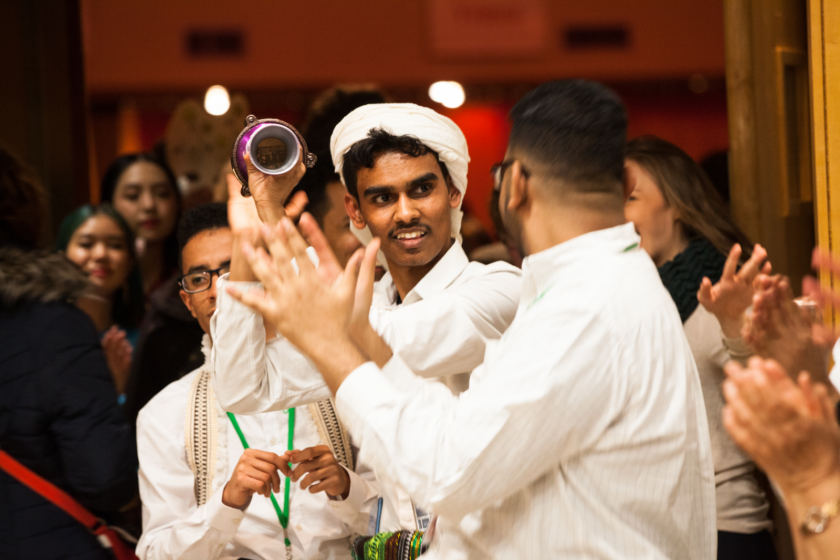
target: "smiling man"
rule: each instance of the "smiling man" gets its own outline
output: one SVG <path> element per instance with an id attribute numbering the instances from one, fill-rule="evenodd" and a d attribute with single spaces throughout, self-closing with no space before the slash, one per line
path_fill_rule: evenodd
<path id="1" fill-rule="evenodd" d="M 376 236 L 382 239 L 381 262 L 390 270 L 374 287 L 371 304 L 355 314 L 353 333 L 360 345 L 372 339 L 385 341 L 383 360 L 396 351 L 418 374 L 426 378 L 447 379 L 455 392 L 466 389 L 468 373 L 481 364 L 489 341 L 499 339 L 515 316 L 521 288 L 521 271 L 502 262 L 489 265 L 469 262 L 460 244 L 461 201 L 466 188 L 469 157 L 464 135 L 454 122 L 432 110 L 412 104 L 370 104 L 354 110 L 337 125 L 331 140 L 332 160 L 348 191 L 344 199 L 355 233 L 364 244 Z M 211 325 L 216 343 L 216 385 L 220 402 L 231 412 L 250 413 L 282 409 L 328 398 L 332 395 L 318 371 L 284 336 L 265 343 L 263 317 L 219 290 L 219 310 Z M 248 175 L 255 208 L 250 218 L 275 226 L 284 200 L 301 175 L 267 177 L 252 168 Z M 413 530 L 424 525 L 408 495 L 394 484 L 379 479 L 386 504 L 381 528 Z M 301 228 L 311 233 L 309 241 L 319 253 L 321 274 L 336 275 L 342 270 L 310 216 L 303 215 Z M 234 249 L 230 284 L 244 292 L 258 285 L 245 259 Z M 233 220 L 234 237 L 253 241 L 254 224 Z"/>

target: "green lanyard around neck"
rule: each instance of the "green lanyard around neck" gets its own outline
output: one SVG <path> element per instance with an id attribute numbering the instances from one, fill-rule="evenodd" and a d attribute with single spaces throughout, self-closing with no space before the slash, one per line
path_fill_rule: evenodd
<path id="1" fill-rule="evenodd" d="M 284 484 L 284 508 L 281 509 L 272 492 L 270 498 L 272 504 L 277 514 L 280 523 L 283 529 L 287 528 L 289 517 L 290 487 L 290 481 L 288 476 Z M 288 450 L 294 450 L 295 409 L 291 407 L 288 411 Z M 228 412 L 227 414 L 239 437 L 244 449 L 250 448 L 234 414 Z M 286 546 L 290 546 L 290 540 L 286 538 Z"/>

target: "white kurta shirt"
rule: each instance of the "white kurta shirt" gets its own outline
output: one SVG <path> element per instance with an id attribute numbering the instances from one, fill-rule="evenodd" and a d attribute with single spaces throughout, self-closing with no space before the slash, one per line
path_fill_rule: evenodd
<path id="1" fill-rule="evenodd" d="M 629 224 L 584 235 L 530 257 L 524 263 L 523 301 L 515 320 L 496 346 L 489 348 L 484 365 L 473 372 L 469 390 L 456 397 L 439 385 L 423 383 L 395 356 L 381 372 L 372 362 L 362 365 L 347 378 L 337 393 L 337 405 L 344 423 L 360 444 L 362 458 L 374 467 L 378 477 L 395 480 L 421 505 L 440 515 L 429 558 L 713 559 L 716 548 L 714 477 L 707 424 L 698 374 L 676 309 L 649 257 L 638 248 L 639 238 Z"/>
<path id="2" fill-rule="evenodd" d="M 397 304 L 397 291 L 389 273 L 375 285 L 370 320 L 372 325 L 394 351 L 399 351 L 404 359 L 420 375 L 430 378 L 470 372 L 482 362 L 487 342 L 499 338 L 515 316 L 521 289 L 521 271 L 504 262 L 487 265 L 469 262 L 460 244 L 456 242 L 432 269 L 407 295 L 401 306 Z M 217 397 L 226 411 L 247 414 L 289 408 L 332 397 L 331 392 L 313 364 L 285 339 L 279 336 L 266 343 L 263 318 L 225 293 L 227 279 L 223 276 L 217 288 L 217 310 L 210 324 L 215 342 L 214 353 Z M 378 480 L 386 503 L 381 530 L 415 529 L 414 509 L 407 494 L 389 481 Z M 244 291 L 259 285 L 255 283 L 235 283 Z"/>
<path id="3" fill-rule="evenodd" d="M 223 490 L 244 450 L 232 424 L 219 408 L 218 434 L 210 440 L 216 442 L 216 469 L 213 479 L 213 492 L 205 505 L 197 506 L 194 490 L 195 478 L 187 460 L 185 429 L 186 408 L 193 379 L 200 369 L 165 387 L 140 412 L 137 422 L 140 494 L 143 507 L 143 534 L 137 546 L 137 555 L 144 560 L 199 558 L 203 560 L 249 558 L 286 558 L 282 527 L 270 500 L 255 494 L 245 511 L 225 506 L 221 500 Z M 299 484 L 291 483 L 288 533 L 294 559 L 350 559 L 349 537 L 352 532 L 364 534 L 367 529 L 369 511 L 378 496 L 378 487 L 370 473 L 358 468 L 359 474 L 350 471 L 351 491 L 346 501 L 332 501 L 322 492 L 314 495 L 300 489 Z M 288 413 L 281 411 L 249 416 L 237 416 L 237 420 L 251 448 L 282 454 L 287 450 Z M 295 448 L 302 449 L 322 444 L 315 424 L 307 407 L 297 408 L 294 435 Z M 275 496 L 282 508 L 285 478 L 281 476 L 281 489 Z"/>

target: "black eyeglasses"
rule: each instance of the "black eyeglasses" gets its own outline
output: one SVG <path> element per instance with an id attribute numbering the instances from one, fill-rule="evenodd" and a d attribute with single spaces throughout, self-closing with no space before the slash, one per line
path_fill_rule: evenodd
<path id="1" fill-rule="evenodd" d="M 197 293 L 208 290 L 212 284 L 212 275 L 220 276 L 226 274 L 231 270 L 229 264 L 216 269 L 189 273 L 180 277 L 178 281 L 182 289 L 187 293 Z"/>
<path id="2" fill-rule="evenodd" d="M 507 169 L 518 160 L 512 159 L 494 164 L 491 168 L 490 174 L 494 181 L 494 191 L 500 192 L 502 180 Z M 522 174 L 526 179 L 530 177 L 530 172 L 523 166 L 521 166 Z"/>

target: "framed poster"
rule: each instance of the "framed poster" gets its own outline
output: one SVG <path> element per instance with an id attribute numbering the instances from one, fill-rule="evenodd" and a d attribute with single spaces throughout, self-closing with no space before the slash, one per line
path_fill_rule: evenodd
<path id="1" fill-rule="evenodd" d="M 435 55 L 443 57 L 465 58 L 495 56 L 510 57 L 529 57 L 541 54 L 546 47 L 549 30 L 548 16 L 544 0 L 427 0 L 431 46 Z"/>

